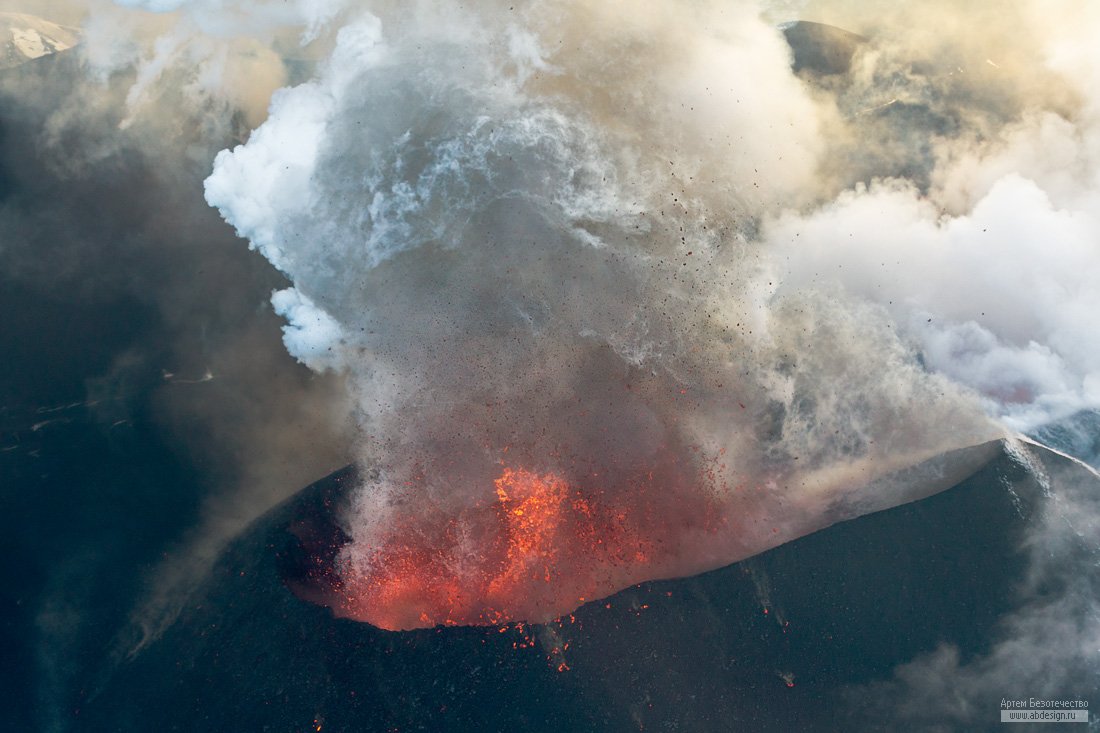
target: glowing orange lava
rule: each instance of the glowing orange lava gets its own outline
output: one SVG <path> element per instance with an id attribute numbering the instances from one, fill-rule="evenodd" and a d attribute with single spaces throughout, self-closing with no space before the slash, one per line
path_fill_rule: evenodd
<path id="1" fill-rule="evenodd" d="M 595 491 L 583 492 L 558 475 L 505 467 L 493 484 L 495 499 L 466 509 L 454 517 L 442 518 L 430 512 L 403 518 L 369 557 L 365 572 L 343 571 L 338 585 L 336 602 L 330 603 L 337 613 L 392 630 L 439 625 L 494 625 L 516 621 L 547 621 L 563 613 L 563 598 L 570 599 L 566 612 L 588 598 L 596 598 L 608 583 L 608 576 L 616 566 L 647 564 L 652 548 L 636 517 L 599 497 Z"/>

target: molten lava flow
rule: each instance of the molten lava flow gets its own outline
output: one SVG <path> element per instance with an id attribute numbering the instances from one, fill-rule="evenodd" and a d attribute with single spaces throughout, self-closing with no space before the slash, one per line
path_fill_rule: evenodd
<path id="1" fill-rule="evenodd" d="M 392 630 L 438 625 L 492 625 L 515 621 L 547 621 L 563 613 L 563 598 L 568 598 L 566 611 L 606 589 L 609 567 L 646 565 L 653 548 L 643 534 L 642 519 L 602 498 L 599 488 L 582 491 L 557 475 L 505 467 L 493 484 L 495 498 L 448 518 L 428 509 L 402 518 L 357 571 L 345 567 L 335 585 L 336 602 L 330 603 L 339 614 Z"/>

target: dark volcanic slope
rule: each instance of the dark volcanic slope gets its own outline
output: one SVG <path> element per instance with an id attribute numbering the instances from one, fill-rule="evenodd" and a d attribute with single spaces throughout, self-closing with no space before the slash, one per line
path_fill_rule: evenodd
<path id="1" fill-rule="evenodd" d="M 348 468 L 316 483 L 257 523 L 226 552 L 206 588 L 162 638 L 104 676 L 76 705 L 82 730 L 368 730 L 389 731 L 532 730 L 829 730 L 858 712 L 859 701 L 843 691 L 890 675 L 894 667 L 947 641 L 957 646 L 964 660 L 989 651 L 1001 618 L 1015 607 L 1012 589 L 1027 568 L 1020 541 L 1048 499 L 1032 475 L 1004 454 L 963 484 L 926 500 L 837 525 L 744 562 L 694 578 L 644 584 L 580 609 L 572 619 L 538 628 L 456 628 L 394 633 L 334 617 L 288 592 L 279 573 L 295 567 L 298 540 L 286 530 L 323 519 L 356 475 Z M 994 724 L 999 700 L 992 700 L 976 720 Z M 1043 460 L 1076 467 L 1051 452 Z"/>

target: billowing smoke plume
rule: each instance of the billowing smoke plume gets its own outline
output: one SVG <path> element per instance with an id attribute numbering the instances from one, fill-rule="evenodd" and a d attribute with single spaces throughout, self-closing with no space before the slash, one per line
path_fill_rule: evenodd
<path id="1" fill-rule="evenodd" d="M 830 20 L 860 33 L 846 74 L 793 66 L 781 27 L 753 3 L 485 2 L 274 3 L 212 1 L 126 3 L 180 12 L 182 20 L 161 39 L 129 101 L 140 107 L 144 79 L 155 80 L 190 48 L 203 60 L 245 31 L 270 48 L 284 44 L 287 24 L 323 58 L 312 80 L 276 92 L 265 120 L 240 147 L 219 154 L 205 188 L 208 202 L 294 284 L 272 298 L 290 353 L 313 369 L 347 374 L 350 402 L 361 426 L 360 462 L 373 472 L 344 516 L 347 535 L 329 601 L 339 612 L 392 628 L 549 617 L 634 582 L 713 568 L 841 519 L 922 495 L 972 465 L 971 454 L 909 474 L 894 474 L 950 449 L 977 445 L 1002 433 L 997 420 L 1025 430 L 1098 403 L 1098 342 L 1084 317 L 1096 307 L 1096 56 L 1089 44 L 1097 13 L 1084 3 L 1009 13 L 973 4 L 962 10 L 935 3 L 866 15 L 838 6 Z"/>
<path id="2" fill-rule="evenodd" d="M 391 627 L 555 617 L 577 603 L 644 579 L 695 572 L 732 561 L 845 516 L 869 501 L 852 497 L 869 480 L 950 449 L 996 435 L 973 399 L 918 365 L 882 314 L 834 289 L 777 296 L 773 262 L 756 233 L 763 218 L 780 206 L 811 202 L 822 148 L 817 106 L 791 71 L 783 36 L 750 6 L 684 8 L 662 3 L 626 17 L 625 7 L 571 3 L 522 10 L 490 3 L 473 10 L 436 3 L 360 15 L 343 27 L 317 80 L 278 93 L 268 120 L 243 147 L 219 156 L 206 188 L 208 200 L 295 284 L 272 299 L 289 323 L 285 343 L 310 367 L 350 373 L 365 434 L 363 461 L 378 470 L 347 518 L 351 542 L 341 559 L 342 612 Z"/>

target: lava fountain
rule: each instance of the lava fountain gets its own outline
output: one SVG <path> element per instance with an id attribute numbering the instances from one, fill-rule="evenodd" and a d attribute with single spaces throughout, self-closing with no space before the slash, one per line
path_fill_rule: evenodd
<path id="1" fill-rule="evenodd" d="M 644 574 L 661 544 L 671 538 L 649 535 L 652 519 L 639 514 L 636 506 L 615 504 L 597 489 L 582 490 L 559 476 L 503 466 L 493 485 L 495 496 L 446 519 L 425 514 L 405 518 L 368 557 L 365 569 L 343 576 L 336 612 L 390 629 L 432 625 L 497 624 L 512 621 L 546 621 L 562 614 L 561 596 L 575 598 L 577 605 L 602 593 L 601 576 L 618 567 L 633 567 Z"/>

